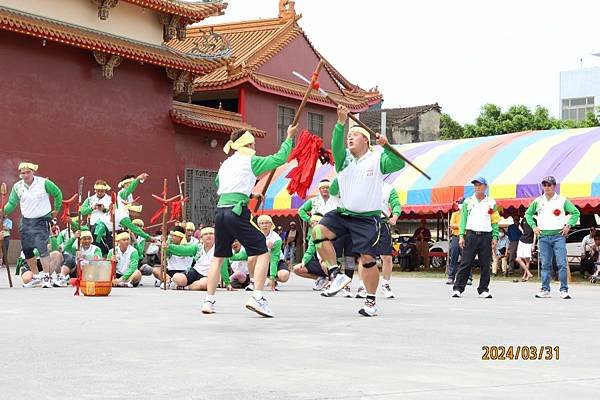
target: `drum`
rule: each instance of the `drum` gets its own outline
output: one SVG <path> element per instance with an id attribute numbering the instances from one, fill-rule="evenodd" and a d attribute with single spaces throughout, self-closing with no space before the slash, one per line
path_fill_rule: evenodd
<path id="1" fill-rule="evenodd" d="M 78 267 L 79 287 L 85 296 L 107 296 L 110 294 L 115 273 L 115 266 L 113 262 L 109 260 L 99 259 L 101 260 L 87 260 L 83 259 L 78 261 Z"/>

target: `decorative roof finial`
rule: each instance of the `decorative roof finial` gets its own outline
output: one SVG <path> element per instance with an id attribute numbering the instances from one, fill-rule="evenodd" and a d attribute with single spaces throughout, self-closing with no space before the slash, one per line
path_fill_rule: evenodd
<path id="1" fill-rule="evenodd" d="M 286 19 L 290 19 L 295 18 L 296 14 L 295 9 L 295 1 L 289 0 L 279 0 L 279 18 Z"/>

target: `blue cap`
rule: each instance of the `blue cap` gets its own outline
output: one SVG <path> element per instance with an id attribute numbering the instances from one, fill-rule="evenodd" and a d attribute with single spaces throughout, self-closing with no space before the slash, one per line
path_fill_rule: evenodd
<path id="1" fill-rule="evenodd" d="M 484 177 L 480 176 L 479 176 L 475 178 L 470 182 L 473 184 L 478 183 L 486 185 L 488 185 L 487 181 Z"/>

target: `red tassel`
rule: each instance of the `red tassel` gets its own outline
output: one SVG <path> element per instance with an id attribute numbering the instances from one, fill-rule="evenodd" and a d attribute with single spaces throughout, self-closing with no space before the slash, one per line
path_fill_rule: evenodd
<path id="1" fill-rule="evenodd" d="M 163 212 L 167 212 L 168 207 L 165 203 L 160 209 L 155 212 L 151 218 L 150 221 L 151 224 L 155 224 L 156 223 L 161 219 Z"/>
<path id="2" fill-rule="evenodd" d="M 298 142 L 291 154 L 288 161 L 296 158 L 298 166 L 294 168 L 285 176 L 290 179 L 287 189 L 289 194 L 295 193 L 302 198 L 306 198 L 306 193 L 311 186 L 316 168 L 316 163 L 317 159 L 324 161 L 332 161 L 331 152 L 322 148 L 323 142 L 321 138 L 312 134 L 308 131 L 304 130 L 299 137 Z"/>
<path id="3" fill-rule="evenodd" d="M 78 195 L 79 194 L 74 194 L 71 198 L 62 201 L 62 212 L 60 215 L 59 220 L 66 223 L 70 215 L 71 208 L 70 207 L 73 202 L 74 202 Z"/>
<path id="4" fill-rule="evenodd" d="M 75 288 L 74 296 L 79 296 L 80 294 L 80 279 L 78 278 L 71 278 L 69 282 L 71 285 L 71 286 Z"/>

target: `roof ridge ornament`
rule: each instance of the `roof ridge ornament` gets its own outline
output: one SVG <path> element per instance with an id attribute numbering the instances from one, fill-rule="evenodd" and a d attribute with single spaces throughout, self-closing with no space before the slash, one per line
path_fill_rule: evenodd
<path id="1" fill-rule="evenodd" d="M 295 1 L 289 0 L 279 0 L 279 18 L 286 20 L 292 19 L 296 17 L 295 6 Z"/>
<path id="2" fill-rule="evenodd" d="M 193 42 L 193 47 L 186 53 L 192 57 L 213 58 L 221 57 L 226 58 L 230 57 L 232 53 L 230 43 L 224 36 L 214 32 L 214 28 L 212 27 L 207 31 L 202 31 L 202 34 L 197 40 Z"/>
<path id="3" fill-rule="evenodd" d="M 92 3 L 98 7 L 98 17 L 102 20 L 107 20 L 109 16 L 109 10 L 110 8 L 114 8 L 117 4 L 119 0 L 91 0 Z"/>

